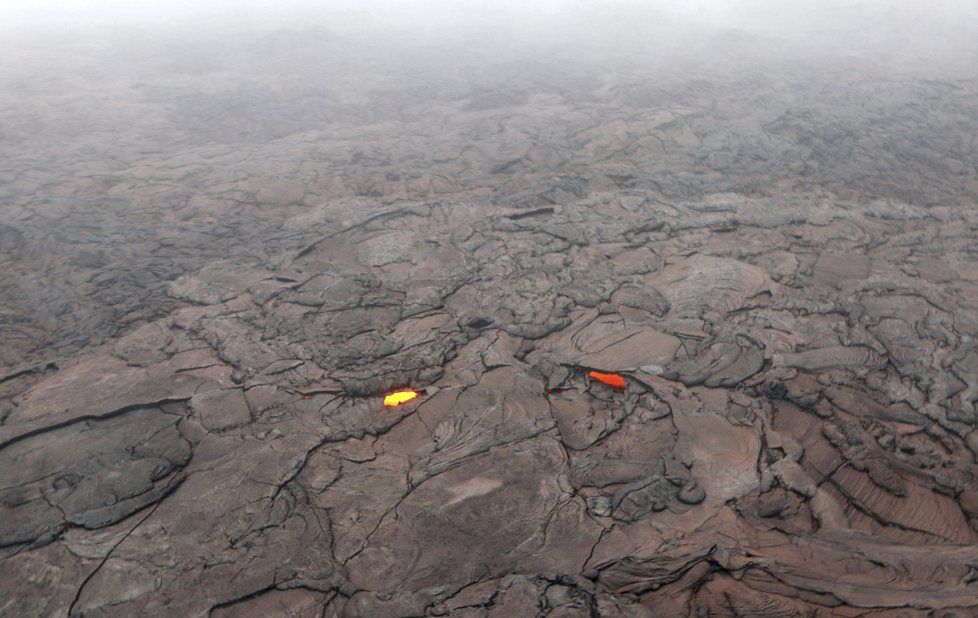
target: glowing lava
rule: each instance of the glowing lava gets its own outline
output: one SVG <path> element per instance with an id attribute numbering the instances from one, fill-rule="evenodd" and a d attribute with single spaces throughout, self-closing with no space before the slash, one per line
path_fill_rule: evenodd
<path id="1" fill-rule="evenodd" d="M 397 391 L 387 395 L 384 400 L 384 405 L 388 407 L 394 407 L 414 399 L 421 394 L 417 391 L 408 390 L 406 391 Z"/>
<path id="2" fill-rule="evenodd" d="M 624 378 L 617 374 L 602 373 L 595 371 L 591 371 L 587 374 L 590 378 L 616 388 L 624 389 L 626 385 Z"/>

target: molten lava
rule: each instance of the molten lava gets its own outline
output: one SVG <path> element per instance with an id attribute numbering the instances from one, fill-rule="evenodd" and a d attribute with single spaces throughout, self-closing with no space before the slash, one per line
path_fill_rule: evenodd
<path id="1" fill-rule="evenodd" d="M 616 388 L 624 389 L 626 385 L 624 378 L 617 374 L 602 373 L 595 371 L 591 371 L 587 374 L 590 378 Z"/>
<path id="2" fill-rule="evenodd" d="M 407 390 L 405 391 L 397 391 L 387 395 L 384 400 L 384 405 L 388 407 L 394 407 L 414 399 L 420 395 L 420 392 L 411 390 Z"/>

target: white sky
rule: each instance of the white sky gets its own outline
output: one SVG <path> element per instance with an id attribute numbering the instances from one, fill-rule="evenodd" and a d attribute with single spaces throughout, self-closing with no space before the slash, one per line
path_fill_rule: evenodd
<path id="1" fill-rule="evenodd" d="M 828 33 L 851 32 L 856 39 L 866 31 L 896 47 L 927 37 L 929 43 L 950 33 L 955 40 L 968 40 L 961 32 L 978 31 L 978 0 L 0 0 L 0 36 L 43 34 L 56 37 L 70 30 L 88 30 L 109 25 L 160 29 L 201 25 L 210 32 L 219 29 L 290 27 L 318 24 L 339 32 L 374 26 L 391 27 L 428 34 L 481 28 L 497 37 L 505 36 L 507 26 L 544 37 L 563 28 L 598 29 L 624 25 L 632 30 L 653 29 L 664 12 L 694 28 L 730 27 L 804 41 L 832 41 Z"/>
<path id="2" fill-rule="evenodd" d="M 102 24 L 154 24 L 204 16 L 259 18 L 271 16 L 294 16 L 309 12 L 324 13 L 355 10 L 370 13 L 423 16 L 434 18 L 447 15 L 473 18 L 522 14 L 542 16 L 569 11 L 582 7 L 606 7 L 613 12 L 616 5 L 662 9 L 715 22 L 746 23 L 764 21 L 786 21 L 825 14 L 864 16 L 875 12 L 880 20 L 890 19 L 895 14 L 917 14 L 939 19 L 952 19 L 957 15 L 974 15 L 976 2 L 972 0 L 613 0 L 258 0 L 0 0 L 0 15 L 7 27 L 58 22 L 88 26 Z"/>

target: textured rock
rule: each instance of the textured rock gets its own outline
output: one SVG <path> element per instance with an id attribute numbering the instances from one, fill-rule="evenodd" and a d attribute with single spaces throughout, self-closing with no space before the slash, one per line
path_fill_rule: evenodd
<path id="1" fill-rule="evenodd" d="M 0 483 L 3 525 L 0 531 L 0 545 L 49 542 L 69 524 L 94 529 L 117 522 L 155 502 L 174 490 L 184 478 L 180 472 L 192 455 L 191 443 L 180 434 L 177 425 L 181 417 L 154 407 L 137 409 L 109 419 L 69 424 L 36 436 L 25 438 L 0 450 L 4 470 Z"/>
<path id="2" fill-rule="evenodd" d="M 49 67 L 35 74 L 16 62 L 0 65 L 0 84 L 7 86 L 0 144 L 0 611 L 1 615 L 348 616 L 965 616 L 978 612 L 978 352 L 978 209 L 976 90 L 973 80 L 857 67 L 849 56 L 738 66 L 733 54 L 711 69 L 695 64 L 694 38 L 655 67 L 576 49 L 569 59 L 515 48 L 502 55 L 477 47 L 459 54 L 412 50 L 311 28 L 244 36 L 248 44 L 185 41 L 155 59 L 158 40 L 82 39 L 7 53 Z M 385 408 L 385 393 L 416 389 L 417 399 Z M 625 387 L 590 378 L 593 371 L 615 374 Z M 98 65 L 109 57 L 113 80 L 101 79 Z"/>

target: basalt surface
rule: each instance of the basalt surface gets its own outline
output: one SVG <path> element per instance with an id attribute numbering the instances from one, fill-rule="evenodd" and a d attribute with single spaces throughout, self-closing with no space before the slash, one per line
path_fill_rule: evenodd
<path id="1" fill-rule="evenodd" d="M 90 92 L 74 100 L 49 81 L 30 81 L 65 125 L 21 135 L 7 126 L 0 253 L 4 344 L 0 356 L 0 614 L 12 616 L 750 616 L 967 616 L 978 612 L 978 247 L 975 82 L 880 78 L 844 69 L 844 85 L 789 73 L 732 77 L 724 84 L 665 78 L 653 87 L 640 72 L 563 76 L 523 63 L 504 82 L 464 72 L 432 95 L 417 74 L 405 92 L 392 74 L 373 90 L 283 93 L 289 82 L 279 74 L 261 100 L 235 82 L 217 94 L 197 92 L 211 66 L 166 77 L 187 80 L 164 95 L 152 80 L 144 84 L 162 108 L 105 142 L 83 132 L 62 152 L 52 145 L 74 114 L 100 116 Z M 129 87 L 125 64 L 117 73 L 120 110 L 137 118 L 143 94 Z M 422 391 L 414 401 L 387 409 L 382 397 L 398 387 Z M 185 131 L 149 148 L 141 140 L 172 125 Z M 621 375 L 625 389 L 590 379 L 591 371 Z M 37 105 L 17 112 L 22 120 L 55 113 Z M 281 105 L 283 121 L 263 113 Z"/>

